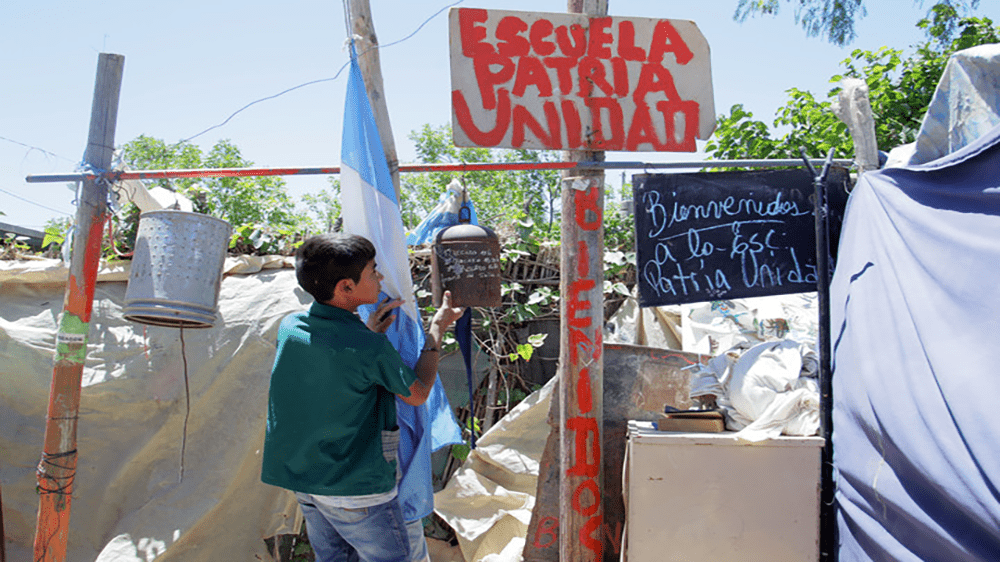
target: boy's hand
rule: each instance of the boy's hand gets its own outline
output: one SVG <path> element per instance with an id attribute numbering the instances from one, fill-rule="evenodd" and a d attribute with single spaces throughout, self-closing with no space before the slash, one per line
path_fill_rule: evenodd
<path id="1" fill-rule="evenodd" d="M 391 311 L 400 306 L 405 302 L 401 299 L 392 300 L 390 297 L 386 297 L 378 306 L 374 313 L 369 316 L 366 324 L 370 330 L 381 333 L 385 333 L 390 325 L 394 322 L 395 318 Z"/>
<path id="2" fill-rule="evenodd" d="M 450 291 L 445 291 L 443 295 L 441 307 L 437 310 L 433 318 L 432 323 L 440 327 L 441 330 L 446 330 L 458 319 L 465 313 L 465 307 L 453 307 L 451 303 L 452 296 Z"/>

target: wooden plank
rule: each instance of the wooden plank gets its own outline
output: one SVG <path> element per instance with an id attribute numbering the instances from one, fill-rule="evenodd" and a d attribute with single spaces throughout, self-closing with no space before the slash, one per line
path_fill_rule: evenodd
<path id="1" fill-rule="evenodd" d="M 82 375 L 102 241 L 108 191 L 108 185 L 103 178 L 99 180 L 91 178 L 84 181 L 77 210 L 69 272 L 63 308 L 56 337 L 55 362 L 47 416 L 43 453 L 38 468 L 39 507 L 34 547 L 34 561 L 56 562 L 66 560 L 72 494 L 77 462 L 77 427 Z M 114 137 L 124 62 L 123 55 L 101 53 L 99 57 L 87 147 L 84 154 L 84 163 L 97 171 L 109 170 L 114 146 Z"/>
<path id="2" fill-rule="evenodd" d="M 380 137 L 394 185 L 397 201 L 400 199 L 399 163 L 397 155 L 385 97 L 380 62 L 379 47 L 368 0 L 350 0 L 351 28 L 356 37 L 359 64 L 366 87 Z"/>

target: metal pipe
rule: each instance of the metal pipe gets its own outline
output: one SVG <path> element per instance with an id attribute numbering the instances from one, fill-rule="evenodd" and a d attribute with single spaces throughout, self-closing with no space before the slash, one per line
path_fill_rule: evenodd
<path id="1" fill-rule="evenodd" d="M 745 167 L 749 168 L 794 167 L 802 166 L 802 160 L 788 159 L 770 160 L 714 160 L 663 162 L 550 162 L 411 164 L 399 166 L 400 173 L 435 172 L 513 171 L 590 169 L 641 170 L 668 169 Z M 248 177 L 306 175 L 335 175 L 340 173 L 340 167 L 277 167 L 273 168 L 222 168 L 171 170 L 114 171 L 104 174 L 86 173 L 64 174 L 42 174 L 30 175 L 25 178 L 27 183 L 78 182 L 104 175 L 113 181 L 192 178 L 207 177 Z M 849 159 L 836 159 L 832 163 L 847 167 L 854 162 Z M 817 159 L 810 162 L 822 165 L 823 160 Z"/>
<path id="2" fill-rule="evenodd" d="M 805 152 L 802 148 L 803 160 L 814 178 L 815 196 L 815 225 L 817 268 L 817 294 L 819 321 L 817 346 L 819 369 L 820 403 L 820 431 L 825 441 L 822 453 L 820 497 L 820 558 L 825 561 L 837 560 L 837 533 L 835 495 L 833 476 L 833 445 L 832 441 L 833 419 L 831 352 L 830 301 L 829 293 L 830 277 L 829 259 L 830 261 L 828 208 L 825 185 L 827 174 L 832 162 L 833 149 L 830 150 L 821 172 L 817 174 L 813 166 L 805 157 Z"/>

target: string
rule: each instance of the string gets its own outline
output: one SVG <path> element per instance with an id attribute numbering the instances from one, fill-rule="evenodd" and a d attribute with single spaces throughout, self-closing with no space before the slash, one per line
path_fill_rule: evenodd
<path id="1" fill-rule="evenodd" d="M 188 369 L 186 357 L 184 334 L 184 328 L 182 323 L 179 328 L 180 334 L 181 351 L 185 389 L 186 408 L 183 426 L 181 447 L 180 456 L 179 483 L 183 481 L 185 452 L 186 446 L 186 437 L 190 411 L 190 395 L 188 375 Z"/>

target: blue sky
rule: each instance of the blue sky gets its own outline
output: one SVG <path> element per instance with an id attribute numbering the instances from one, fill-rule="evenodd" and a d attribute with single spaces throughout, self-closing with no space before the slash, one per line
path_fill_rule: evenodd
<path id="1" fill-rule="evenodd" d="M 62 0 L 5 0 L 4 11 L 9 24 L 0 38 L 3 79 L 0 88 L 0 195 L 0 221 L 42 230 L 48 218 L 74 215 L 73 194 L 63 183 L 29 184 L 23 180 L 29 174 L 72 173 L 82 157 L 87 136 L 97 60 L 101 51 L 125 55 L 125 65 L 116 132 L 116 145 L 145 134 L 171 142 L 187 139 L 221 123 L 247 104 L 303 84 L 336 76 L 348 59 L 342 3 L 178 0 L 153 3 L 111 0 L 96 4 Z M 776 18 L 754 18 L 740 25 L 731 18 L 738 0 L 671 2 L 660 0 L 609 1 L 610 15 L 694 20 L 710 45 L 716 113 L 724 113 L 738 102 L 768 123 L 792 86 L 825 96 L 830 76 L 839 72 L 839 64 L 854 48 L 909 47 L 924 37 L 914 25 L 932 3 L 919 6 L 908 0 L 879 0 L 858 26 L 858 37 L 849 47 L 835 47 L 818 38 L 808 38 L 794 22 L 790 5 Z M 450 77 L 446 10 L 455 0 L 370 0 L 381 52 L 386 97 L 401 163 L 414 162 L 415 154 L 407 134 L 425 124 L 450 124 Z M 230 139 L 258 166 L 339 166 L 345 74 L 249 106 L 226 124 L 191 139 L 206 151 L 221 138 Z M 565 0 L 464 1 L 458 7 L 565 12 Z M 324 188 L 325 177 L 297 177 L 287 179 L 293 197 Z M 608 160 L 692 159 L 692 155 L 608 153 Z M 984 2 L 978 13 L 1000 22 L 1000 3 Z M 609 183 L 620 184 L 621 171 L 608 172 Z M 410 39 L 391 46 L 426 22 Z"/>

